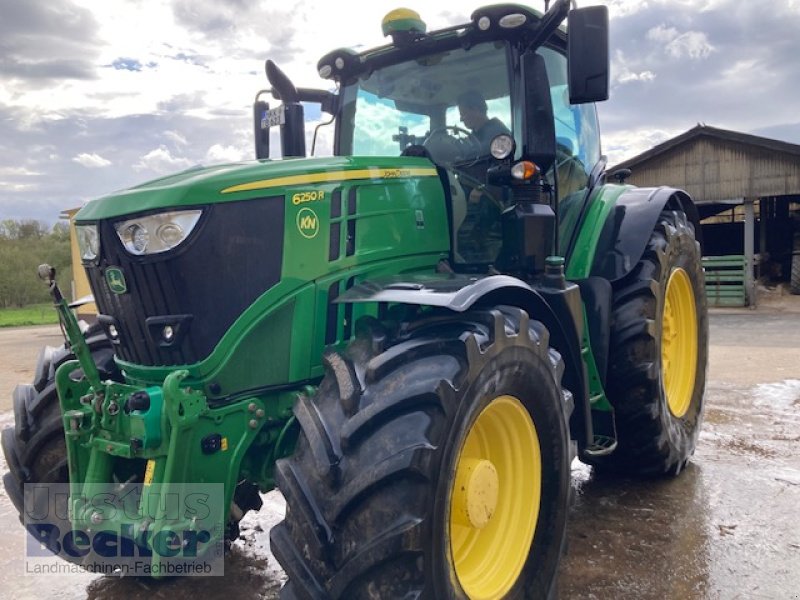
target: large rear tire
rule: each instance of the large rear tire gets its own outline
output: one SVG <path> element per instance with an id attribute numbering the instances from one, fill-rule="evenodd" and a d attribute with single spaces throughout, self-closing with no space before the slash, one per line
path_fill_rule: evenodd
<path id="1" fill-rule="evenodd" d="M 791 261 L 790 288 L 790 292 L 795 295 L 800 295 L 800 250 L 798 250 L 793 253 Z"/>
<path id="2" fill-rule="evenodd" d="M 559 387 L 563 365 L 557 352 L 549 348 L 547 330 L 518 309 L 506 308 L 433 318 L 417 323 L 388 348 L 378 325 L 362 322 L 356 339 L 344 354 L 326 354 L 327 373 L 314 398 L 300 397 L 294 411 L 303 430 L 294 456 L 277 462 L 276 482 L 288 501 L 286 519 L 271 531 L 272 550 L 290 577 L 281 598 L 547 598 L 552 592 L 565 535 L 570 463 L 568 423 L 572 398 Z"/>
<path id="3" fill-rule="evenodd" d="M 615 410 L 619 447 L 610 455 L 593 459 L 593 464 L 600 468 L 626 474 L 649 475 L 679 474 L 694 451 L 701 426 L 708 351 L 708 321 L 700 247 L 695 237 L 693 226 L 681 210 L 663 210 L 650 238 L 644 255 L 630 274 L 614 285 L 610 362 L 608 376 L 608 397 Z"/>

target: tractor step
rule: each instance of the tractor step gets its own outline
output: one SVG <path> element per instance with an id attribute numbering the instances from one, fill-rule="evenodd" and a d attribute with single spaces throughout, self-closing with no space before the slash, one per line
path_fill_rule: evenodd
<path id="1" fill-rule="evenodd" d="M 584 450 L 584 453 L 589 456 L 596 457 L 609 455 L 617 448 L 617 440 L 609 436 L 595 435 L 593 438 L 593 443 Z"/>

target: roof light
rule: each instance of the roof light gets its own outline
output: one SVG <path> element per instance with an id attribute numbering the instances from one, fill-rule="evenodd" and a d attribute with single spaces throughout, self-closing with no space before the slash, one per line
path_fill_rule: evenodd
<path id="1" fill-rule="evenodd" d="M 513 166 L 511 170 L 511 175 L 516 179 L 526 181 L 534 177 L 539 171 L 537 165 L 529 161 L 520 161 Z"/>
<path id="2" fill-rule="evenodd" d="M 412 10 L 404 8 L 398 8 L 388 13 L 382 20 L 382 31 L 384 36 L 393 35 L 400 32 L 405 33 L 415 32 L 420 33 L 425 33 L 427 28 L 426 25 L 418 13 Z"/>
<path id="3" fill-rule="evenodd" d="M 491 21 L 489 17 L 485 16 L 482 16 L 478 21 L 478 28 L 483 31 L 485 31 L 489 29 L 491 25 Z"/>
<path id="4" fill-rule="evenodd" d="M 526 23 L 527 17 L 523 14 L 517 13 L 513 13 L 501 17 L 499 21 L 499 25 L 504 28 L 509 29 L 515 28 L 521 26 Z"/>

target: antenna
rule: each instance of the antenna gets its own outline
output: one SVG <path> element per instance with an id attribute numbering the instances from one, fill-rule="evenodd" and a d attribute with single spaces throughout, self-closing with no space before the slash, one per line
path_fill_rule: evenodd
<path id="1" fill-rule="evenodd" d="M 545 8 L 545 14 L 549 9 L 550 0 L 544 0 Z"/>

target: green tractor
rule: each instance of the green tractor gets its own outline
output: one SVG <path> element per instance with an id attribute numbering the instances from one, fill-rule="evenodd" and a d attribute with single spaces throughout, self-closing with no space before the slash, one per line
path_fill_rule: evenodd
<path id="1" fill-rule="evenodd" d="M 606 176 L 594 103 L 608 98 L 608 16 L 604 6 L 570 10 L 568 0 L 559 0 L 543 14 L 513 3 L 477 9 L 469 22 L 430 32 L 412 10 L 393 10 L 382 24 L 392 43 L 364 52 L 338 49 L 321 58 L 317 70 L 335 92 L 296 87 L 270 60 L 265 66 L 276 108 L 256 96 L 254 115 L 257 161 L 189 170 L 90 202 L 76 216 L 82 259 L 100 312 L 96 325 L 82 334 L 47 267 L 40 273 L 52 288 L 69 340 L 64 349 L 42 353 L 33 384 L 15 389 L 15 426 L 3 431 L 7 493 L 22 512 L 28 484 L 70 482 L 68 529 L 90 532 L 100 524 L 115 531 L 156 533 L 169 526 L 163 514 L 105 513 L 78 500 L 99 485 L 219 485 L 224 491 L 221 537 L 235 537 L 242 514 L 260 506 L 260 493 L 277 487 L 287 499 L 286 519 L 271 530 L 271 548 L 288 575 L 283 598 L 537 598 L 551 596 L 564 546 L 572 460 L 577 457 L 601 471 L 648 476 L 678 475 L 695 449 L 702 417 L 708 328 L 697 209 L 686 192 L 666 187 L 643 189 L 624 184 L 625 171 Z M 335 130 L 333 156 L 306 158 L 305 109 L 332 114 Z M 283 160 L 269 160 L 269 131 L 279 126 Z M 33 531 L 46 544 L 51 530 Z"/>

